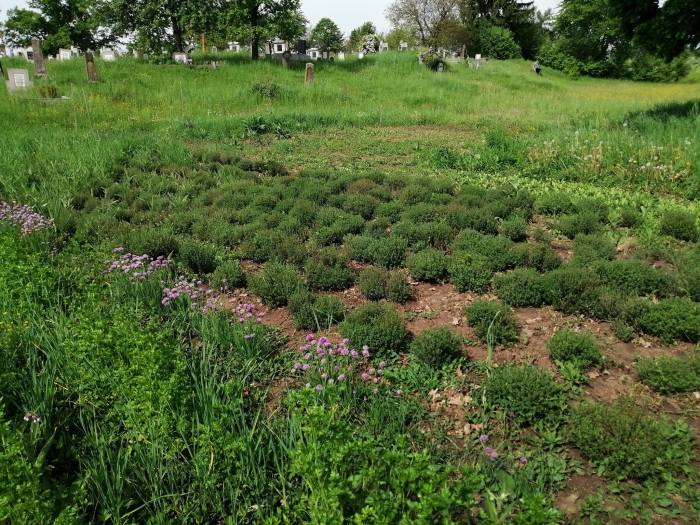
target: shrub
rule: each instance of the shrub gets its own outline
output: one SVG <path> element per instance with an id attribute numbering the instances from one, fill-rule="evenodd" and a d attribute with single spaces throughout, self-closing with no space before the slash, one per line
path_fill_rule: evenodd
<path id="1" fill-rule="evenodd" d="M 511 261 L 514 266 L 525 268 L 533 268 L 542 273 L 554 270 L 560 267 L 562 263 L 561 257 L 548 245 L 536 243 L 517 244 L 510 252 Z"/>
<path id="2" fill-rule="evenodd" d="M 57 98 L 58 91 L 56 87 L 52 85 L 47 85 L 45 86 L 40 86 L 37 90 L 39 98 L 52 99 Z"/>
<path id="3" fill-rule="evenodd" d="M 465 314 L 467 318 L 469 326 L 475 329 L 476 336 L 486 343 L 490 332 L 493 339 L 493 343 L 497 345 L 501 344 L 505 345 L 516 340 L 518 335 L 518 322 L 511 308 L 499 301 L 479 300 L 464 308 Z"/>
<path id="4" fill-rule="evenodd" d="M 368 222 L 365 226 L 365 230 L 367 234 L 376 237 L 386 237 L 388 234 L 388 230 L 392 224 L 387 217 L 380 217 L 372 221 Z"/>
<path id="5" fill-rule="evenodd" d="M 246 282 L 246 277 L 242 267 L 239 261 L 229 261 L 218 266 L 212 276 L 212 283 L 214 287 L 221 288 L 225 287 L 234 288 L 240 288 L 245 286 Z"/>
<path id="6" fill-rule="evenodd" d="M 694 242 L 698 239 L 698 230 L 696 224 L 696 216 L 689 212 L 674 210 L 669 210 L 664 213 L 659 223 L 659 230 L 661 234 L 685 241 Z"/>
<path id="7" fill-rule="evenodd" d="M 340 324 L 340 331 L 343 337 L 348 338 L 350 347 L 358 349 L 365 345 L 372 349 L 374 357 L 388 357 L 405 348 L 406 328 L 403 320 L 396 310 L 386 303 L 373 303 L 368 305 L 360 307 L 348 314 L 344 322 Z"/>
<path id="8" fill-rule="evenodd" d="M 343 210 L 349 213 L 358 215 L 362 217 L 366 220 L 372 219 L 376 209 L 380 203 L 378 200 L 372 197 L 365 195 L 355 194 L 357 195 L 348 195 L 343 202 Z"/>
<path id="9" fill-rule="evenodd" d="M 403 239 L 393 237 L 389 237 L 391 238 L 378 240 L 373 246 L 374 252 L 371 256 L 371 262 L 379 266 L 390 269 L 402 266 L 405 259 L 405 254 L 409 244 Z"/>
<path id="10" fill-rule="evenodd" d="M 378 301 L 386 297 L 386 286 L 389 273 L 387 270 L 381 268 L 369 267 L 360 272 L 358 286 L 361 293 L 370 301 Z"/>
<path id="11" fill-rule="evenodd" d="M 574 263 L 585 265 L 591 262 L 599 260 L 613 260 L 616 254 L 616 244 L 602 236 L 596 235 L 579 234 L 574 237 L 573 243 L 574 251 Z"/>
<path id="12" fill-rule="evenodd" d="M 694 343 L 700 342 L 700 304 L 693 302 L 687 298 L 670 298 L 652 306 L 642 317 L 640 323 L 642 328 L 646 333 L 660 337 L 664 341 L 668 343 L 683 341 Z"/>
<path id="13" fill-rule="evenodd" d="M 498 226 L 499 234 L 513 241 L 519 241 L 524 239 L 528 222 L 522 217 L 518 215 L 514 215 L 508 219 L 500 222 Z"/>
<path id="14" fill-rule="evenodd" d="M 588 211 L 580 213 L 564 216 L 555 223 L 555 227 L 565 236 L 572 239 L 579 234 L 592 234 L 602 230 L 602 225 L 599 216 L 593 212 Z"/>
<path id="15" fill-rule="evenodd" d="M 488 264 L 492 271 L 503 271 L 512 265 L 512 256 L 509 251 L 513 244 L 511 240 L 501 237 L 497 237 L 490 235 L 485 235 L 473 230 L 463 230 L 454 240 L 452 244 L 452 249 L 454 252 L 461 251 L 475 253 L 485 257 Z"/>
<path id="16" fill-rule="evenodd" d="M 564 397 L 560 388 L 553 380 L 550 374 L 536 366 L 530 366 L 518 367 L 506 366 L 493 369 L 483 385 L 488 403 L 493 406 L 509 413 L 520 424 L 533 424 L 541 421 L 554 422 L 560 420 L 564 405 Z"/>
<path id="17" fill-rule="evenodd" d="M 537 307 L 541 306 L 544 302 L 544 297 L 545 291 L 542 277 L 535 269 L 518 269 L 508 274 L 496 276 L 494 280 L 494 286 L 496 294 L 502 300 L 506 303 L 514 307 L 522 307 L 526 306 Z"/>
<path id="18" fill-rule="evenodd" d="M 370 262 L 373 256 L 375 243 L 377 240 L 376 238 L 368 235 L 360 235 L 358 236 L 348 236 L 344 238 L 344 246 L 349 252 L 352 259 L 362 262 Z"/>
<path id="19" fill-rule="evenodd" d="M 607 224 L 609 221 L 609 208 L 607 204 L 600 199 L 592 198 L 585 198 L 576 202 L 576 208 L 579 214 L 591 214 L 595 216 L 600 223 Z"/>
<path id="20" fill-rule="evenodd" d="M 404 207 L 403 203 L 397 200 L 393 200 L 388 202 L 384 202 L 379 205 L 375 211 L 375 217 L 384 217 L 388 219 L 393 223 L 397 222 L 400 218 L 403 211 Z"/>
<path id="21" fill-rule="evenodd" d="M 621 319 L 616 319 L 613 323 L 611 329 L 614 335 L 622 342 L 627 342 L 631 341 L 635 333 L 635 328 Z"/>
<path id="22" fill-rule="evenodd" d="M 629 206 L 623 206 L 619 211 L 619 215 L 617 223 L 618 227 L 628 228 L 632 228 L 636 226 L 641 222 L 642 218 L 642 214 L 637 208 Z"/>
<path id="23" fill-rule="evenodd" d="M 423 225 L 419 225 L 409 221 L 404 221 L 402 220 L 394 225 L 391 230 L 391 237 L 404 239 L 409 246 L 416 250 L 422 249 L 428 246 L 430 239 L 430 230 Z"/>
<path id="24" fill-rule="evenodd" d="M 288 310 L 292 316 L 295 328 L 301 330 L 313 330 L 320 331 L 327 330 L 333 325 L 343 321 L 345 317 L 345 306 L 339 298 L 328 295 L 313 294 L 307 291 L 299 291 L 292 294 L 288 300 Z"/>
<path id="25" fill-rule="evenodd" d="M 217 268 L 216 257 L 216 250 L 213 246 L 197 242 L 184 242 L 180 248 L 180 257 L 183 263 L 187 265 L 189 269 L 198 274 L 207 274 L 212 272 Z"/>
<path id="26" fill-rule="evenodd" d="M 545 215 L 556 215 L 567 214 L 575 212 L 576 208 L 567 194 L 555 192 L 544 195 L 537 200 L 535 204 L 535 208 L 538 213 Z"/>
<path id="27" fill-rule="evenodd" d="M 436 282 L 442 279 L 446 272 L 446 259 L 443 253 L 432 248 L 428 248 L 409 257 L 406 263 L 410 273 L 413 278 L 420 281 Z"/>
<path id="28" fill-rule="evenodd" d="M 170 231 L 159 229 L 142 229 L 135 230 L 127 239 L 126 248 L 132 253 L 140 255 L 147 254 L 153 257 L 161 256 L 166 257 L 179 254 L 179 243 L 174 235 Z"/>
<path id="29" fill-rule="evenodd" d="M 448 258 L 447 263 L 447 268 L 451 282 L 460 293 L 467 291 L 482 293 L 488 290 L 492 275 L 487 259 L 481 255 L 462 252 L 458 252 Z"/>
<path id="30" fill-rule="evenodd" d="M 310 250 L 303 242 L 295 238 L 288 237 L 280 240 L 275 249 L 274 259 L 280 262 L 285 262 L 301 268 L 308 260 Z"/>
<path id="31" fill-rule="evenodd" d="M 437 216 L 437 206 L 429 203 L 421 203 L 414 205 L 405 207 L 401 217 L 402 220 L 419 224 L 421 223 L 433 221 Z"/>
<path id="32" fill-rule="evenodd" d="M 249 278 L 250 291 L 261 298 L 265 304 L 274 307 L 278 307 L 286 305 L 290 296 L 295 293 L 306 289 L 306 285 L 297 269 L 290 265 L 272 262 L 267 264 L 263 271 Z"/>
<path id="33" fill-rule="evenodd" d="M 608 284 L 615 287 L 624 293 L 638 295 L 648 295 L 652 294 L 667 295 L 674 287 L 672 275 L 655 269 L 647 263 L 638 259 L 626 259 L 601 262 L 597 263 L 594 268 L 604 284 Z"/>
<path id="34" fill-rule="evenodd" d="M 499 60 L 503 60 L 521 58 L 521 47 L 515 40 L 513 34 L 509 29 L 492 25 L 488 21 L 478 25 L 475 37 L 474 48 L 479 50 L 480 53 L 487 57 Z"/>
<path id="35" fill-rule="evenodd" d="M 599 279 L 597 275 L 589 269 L 573 267 L 564 267 L 548 273 L 543 276 L 543 281 L 546 303 L 550 304 L 556 309 L 568 313 L 575 313 L 580 312 L 584 304 L 583 298 L 585 293 L 590 291 L 599 286 Z"/>
<path id="36" fill-rule="evenodd" d="M 276 234 L 272 231 L 267 229 L 255 232 L 251 238 L 243 243 L 241 247 L 244 258 L 257 262 L 266 262 L 271 260 L 276 251 L 281 237 Z"/>
<path id="37" fill-rule="evenodd" d="M 637 361 L 636 366 L 639 380 L 650 387 L 655 391 L 664 394 L 693 391 L 700 389 L 700 358 L 696 355 L 690 358 L 683 359 L 674 357 L 642 358 Z"/>
<path id="38" fill-rule="evenodd" d="M 640 480 L 681 472 L 687 463 L 692 446 L 690 430 L 682 420 L 674 424 L 667 420 L 658 420 L 646 415 L 628 398 L 620 398 L 610 405 L 592 402 L 584 402 L 573 408 L 570 417 L 569 438 L 571 443 L 582 451 L 587 458 L 604 468 L 604 473 L 611 477 L 620 478 L 632 478 Z"/>
<path id="39" fill-rule="evenodd" d="M 583 371 L 603 363 L 603 355 L 592 333 L 588 332 L 580 332 L 564 331 L 558 333 L 551 337 L 547 343 L 547 348 L 552 359 L 564 363 L 570 363 L 576 366 L 579 370 Z"/>
<path id="40" fill-rule="evenodd" d="M 462 339 L 448 328 L 443 327 L 435 329 L 429 329 L 423 332 L 410 343 L 410 352 L 415 359 L 435 369 L 439 369 L 445 364 L 461 356 L 461 349 Z"/>
<path id="41" fill-rule="evenodd" d="M 402 304 L 406 302 L 412 298 L 413 292 L 403 272 L 397 270 L 397 271 L 390 272 L 389 277 L 386 283 L 386 299 L 390 301 Z"/>
<path id="42" fill-rule="evenodd" d="M 325 248 L 319 252 L 318 257 L 310 259 L 307 263 L 305 268 L 307 276 L 307 283 L 313 288 L 320 290 L 343 290 L 349 288 L 352 284 L 354 280 L 354 273 L 348 265 L 349 261 L 347 255 L 336 248 Z"/>
<path id="43" fill-rule="evenodd" d="M 261 80 L 254 83 L 251 89 L 252 93 L 261 97 L 270 99 L 274 98 L 279 94 L 280 88 L 274 81 L 270 80 Z"/>

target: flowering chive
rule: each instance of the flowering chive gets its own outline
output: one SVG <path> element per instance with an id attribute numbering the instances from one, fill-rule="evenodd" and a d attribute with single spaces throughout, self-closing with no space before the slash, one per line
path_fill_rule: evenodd
<path id="1" fill-rule="evenodd" d="M 483 434 L 481 436 L 480 434 L 479 440 L 483 443 L 487 442 L 490 436 Z"/>

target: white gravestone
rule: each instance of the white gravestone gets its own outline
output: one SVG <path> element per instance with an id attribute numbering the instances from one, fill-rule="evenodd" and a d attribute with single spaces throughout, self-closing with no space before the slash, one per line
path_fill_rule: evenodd
<path id="1" fill-rule="evenodd" d="M 25 89 L 31 87 L 31 82 L 29 78 L 29 74 L 27 69 L 17 69 L 9 68 L 8 71 L 8 79 L 6 83 L 8 91 L 16 91 L 21 89 Z"/>
<path id="2" fill-rule="evenodd" d="M 475 60 L 481 60 L 482 57 L 481 54 L 476 54 L 475 56 Z"/>
<path id="3" fill-rule="evenodd" d="M 380 42 L 379 51 L 380 52 L 388 52 L 389 50 L 389 46 L 387 42 Z"/>
<path id="4" fill-rule="evenodd" d="M 345 53 L 343 52 L 339 52 L 338 55 L 338 60 L 345 60 Z"/>
<path id="5" fill-rule="evenodd" d="M 189 57 L 187 53 L 183 52 L 174 52 L 172 56 L 174 61 L 178 63 L 188 63 L 188 61 Z"/>
<path id="6" fill-rule="evenodd" d="M 58 60 L 64 61 L 65 60 L 70 60 L 72 57 L 72 51 L 69 49 L 65 49 L 61 48 L 60 50 L 59 48 Z"/>
<path id="7" fill-rule="evenodd" d="M 109 49 L 104 49 L 106 50 L 102 50 L 101 55 L 102 60 L 107 61 L 114 61 L 116 58 L 115 52 L 113 50 Z"/>
<path id="8" fill-rule="evenodd" d="M 360 52 L 358 55 L 359 60 L 360 59 L 363 59 L 365 55 L 364 53 Z"/>

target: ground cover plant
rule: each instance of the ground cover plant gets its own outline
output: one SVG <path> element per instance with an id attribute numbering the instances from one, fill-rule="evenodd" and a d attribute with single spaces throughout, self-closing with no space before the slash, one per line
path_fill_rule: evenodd
<path id="1" fill-rule="evenodd" d="M 652 85 L 588 79 L 573 80 L 549 69 L 539 78 L 524 61 L 491 61 L 479 71 L 456 65 L 440 75 L 422 67 L 411 53 L 389 53 L 316 64 L 316 84 L 303 87 L 301 68 L 221 53 L 219 69 L 151 64 L 129 58 L 99 63 L 100 83 L 85 84 L 80 61 L 48 62 L 50 80 L 33 79 L 36 87 L 10 96 L 0 89 L 3 152 L 0 161 L 0 521 L 11 523 L 493 523 L 568 523 L 582 517 L 562 504 L 579 475 L 593 480 L 610 503 L 607 522 L 654 523 L 667 518 L 696 520 L 698 478 L 693 405 L 698 373 L 695 346 L 700 342 L 698 216 L 700 141 L 696 84 Z M 37 102 L 35 91 L 50 85 L 71 99 L 64 103 Z M 674 408 L 673 423 L 654 413 L 662 395 Z M 597 514 L 592 501 L 580 494 L 581 513 Z M 3 67 L 27 64 L 16 59 L 3 59 Z M 615 401 L 622 390 L 639 397 Z"/>

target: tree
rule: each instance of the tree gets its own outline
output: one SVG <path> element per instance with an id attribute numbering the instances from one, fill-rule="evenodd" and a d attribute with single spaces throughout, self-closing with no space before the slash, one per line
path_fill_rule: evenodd
<path id="1" fill-rule="evenodd" d="M 42 41 L 42 48 L 50 54 L 56 54 L 59 48 L 73 45 L 82 50 L 95 49 L 113 41 L 111 37 L 100 31 L 99 26 L 89 3 L 79 0 L 31 0 L 28 4 L 30 9 L 22 9 L 16 8 L 8 11 L 8 18 L 5 25 L 5 40 L 9 45 L 17 47 L 27 47 L 34 36 Z"/>
<path id="2" fill-rule="evenodd" d="M 335 23 L 331 20 L 327 18 L 322 18 L 310 33 L 310 44 L 322 50 L 336 52 L 343 48 L 343 34 Z"/>
<path id="3" fill-rule="evenodd" d="M 459 17 L 459 0 L 397 0 L 386 9 L 386 16 L 395 28 L 403 24 L 413 24 L 417 29 L 417 35 L 422 45 L 436 48 L 440 42 L 441 37 L 448 28 L 453 28 L 455 22 Z"/>
<path id="4" fill-rule="evenodd" d="M 367 22 L 358 28 L 352 30 L 349 37 L 345 47 L 349 50 L 359 50 L 361 44 L 364 37 L 368 35 L 373 35 L 377 33 L 376 27 L 370 22 Z"/>
<path id="5" fill-rule="evenodd" d="M 668 63 L 688 48 L 696 48 L 700 43 L 700 3 L 696 0 L 667 0 L 661 7 L 658 0 L 610 0 L 611 13 L 620 20 L 621 29 L 628 37 L 633 38 L 635 43 L 646 50 L 664 58 Z"/>
<path id="6" fill-rule="evenodd" d="M 398 49 L 402 41 L 405 42 L 411 47 L 415 46 L 416 40 L 415 36 L 417 31 L 415 26 L 408 24 L 404 24 L 394 28 L 386 35 L 386 41 L 391 49 Z"/>

